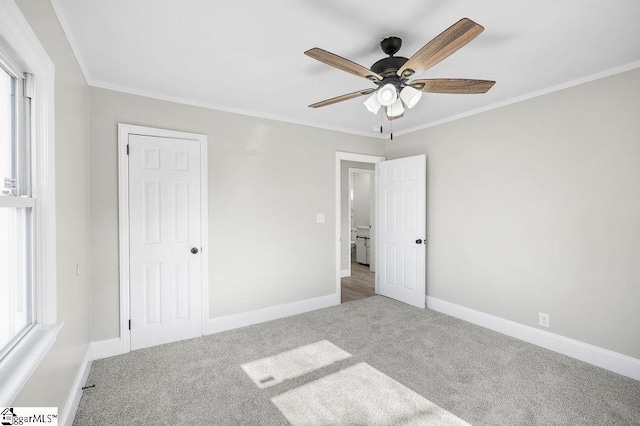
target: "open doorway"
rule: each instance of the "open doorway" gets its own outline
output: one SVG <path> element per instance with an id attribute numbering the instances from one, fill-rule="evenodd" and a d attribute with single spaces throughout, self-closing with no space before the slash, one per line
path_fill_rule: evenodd
<path id="1" fill-rule="evenodd" d="M 370 163 L 360 163 L 360 167 L 368 168 L 348 168 L 348 198 L 349 234 L 350 238 L 348 272 L 341 274 L 341 302 L 345 302 L 357 300 L 375 295 L 375 259 L 373 255 L 374 237 L 372 230 L 374 222 L 374 185 L 375 181 L 374 164 Z"/>
<path id="2" fill-rule="evenodd" d="M 337 183 L 336 187 L 337 209 L 336 213 L 337 221 L 336 243 L 337 255 L 337 292 L 342 303 L 376 295 L 375 266 L 375 163 L 383 161 L 385 157 L 337 152 Z"/>

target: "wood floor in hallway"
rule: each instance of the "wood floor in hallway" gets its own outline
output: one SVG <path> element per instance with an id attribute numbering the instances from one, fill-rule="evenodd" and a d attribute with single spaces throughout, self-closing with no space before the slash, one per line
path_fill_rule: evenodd
<path id="1" fill-rule="evenodd" d="M 375 295 L 375 288 L 374 273 L 369 270 L 369 266 L 362 265 L 356 262 L 352 262 L 351 267 L 352 276 L 341 278 L 341 301 L 342 303 L 361 299 L 373 296 Z"/>

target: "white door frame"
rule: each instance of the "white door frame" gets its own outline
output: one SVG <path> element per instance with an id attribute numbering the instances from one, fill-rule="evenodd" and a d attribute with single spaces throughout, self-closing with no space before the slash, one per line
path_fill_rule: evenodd
<path id="1" fill-rule="evenodd" d="M 361 154 L 336 151 L 336 182 L 335 195 L 336 199 L 335 224 L 335 234 L 336 262 L 335 266 L 336 288 L 337 305 L 341 303 L 341 219 L 341 161 L 351 161 L 367 163 L 377 163 L 385 160 L 385 157 L 366 154 Z M 377 279 L 376 281 L 376 293 L 377 291 Z"/>
<path id="2" fill-rule="evenodd" d="M 208 258 L 208 221 L 207 158 L 207 135 L 197 134 L 126 124 L 118 122 L 118 166 L 119 188 L 118 192 L 119 200 L 119 258 L 120 280 L 120 338 L 122 342 L 122 353 L 130 352 L 131 340 L 129 327 L 130 311 L 130 284 L 129 280 L 130 268 L 129 235 L 129 183 L 127 147 L 130 134 L 149 136 L 191 140 L 200 142 L 201 150 L 201 244 L 203 254 L 201 283 L 202 287 L 202 330 L 204 330 L 209 311 Z"/>

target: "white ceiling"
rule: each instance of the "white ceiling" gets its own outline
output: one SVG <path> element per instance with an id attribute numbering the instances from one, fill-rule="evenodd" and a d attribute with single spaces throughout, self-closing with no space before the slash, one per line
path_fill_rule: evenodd
<path id="1" fill-rule="evenodd" d="M 469 78 L 495 80 L 497 84 L 485 95 L 451 95 L 425 94 L 419 104 L 393 123 L 393 132 L 398 134 L 538 94 L 558 86 L 564 87 L 598 74 L 605 75 L 619 68 L 628 69 L 640 66 L 640 0 L 515 0 L 407 0 L 399 2 L 375 0 L 364 2 L 340 0 L 234 0 L 52 0 L 88 81 L 92 85 L 224 110 L 373 136 L 372 128 L 383 123 L 386 134 L 390 123 L 368 112 L 362 104 L 364 97 L 317 109 L 307 108 L 309 104 L 339 95 L 375 86 L 371 82 L 320 63 L 302 54 L 311 47 L 320 47 L 368 67 L 385 56 L 377 43 L 386 36 L 395 35 L 403 38 L 403 46 L 398 55 L 408 57 L 441 32 L 464 16 L 485 27 L 485 31 L 458 52 L 416 78 Z"/>

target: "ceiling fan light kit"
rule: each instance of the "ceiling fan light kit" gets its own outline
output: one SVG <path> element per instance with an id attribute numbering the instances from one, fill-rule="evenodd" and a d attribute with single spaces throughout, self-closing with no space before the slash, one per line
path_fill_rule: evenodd
<path id="1" fill-rule="evenodd" d="M 403 102 L 398 98 L 394 103 L 386 108 L 386 114 L 388 118 L 398 118 L 403 115 L 405 110 L 403 104 Z"/>
<path id="2" fill-rule="evenodd" d="M 410 86 L 405 86 L 400 93 L 400 97 L 402 101 L 403 101 L 407 108 L 411 109 L 418 103 L 422 96 L 422 92 Z"/>
<path id="3" fill-rule="evenodd" d="M 382 105 L 381 104 L 378 100 L 378 95 L 379 94 L 375 93 L 368 98 L 363 102 L 366 107 L 371 113 L 376 114 L 377 114 L 380 109 Z"/>
<path id="4" fill-rule="evenodd" d="M 395 102 L 397 98 L 397 93 L 396 88 L 392 83 L 388 83 L 383 86 L 377 91 L 377 98 L 379 103 L 384 106 L 390 106 Z"/>
<path id="5" fill-rule="evenodd" d="M 468 18 L 463 18 L 436 37 L 424 46 L 409 59 L 395 55 L 402 46 L 402 40 L 396 36 L 388 37 L 380 42 L 381 49 L 389 56 L 378 61 L 369 69 L 332 53 L 319 48 L 313 48 L 305 52 L 305 55 L 346 72 L 368 79 L 378 86 L 376 89 L 366 89 L 315 103 L 308 106 L 315 108 L 333 104 L 357 97 L 372 94 L 364 103 L 367 109 L 375 115 L 385 105 L 387 118 L 391 120 L 404 116 L 404 106 L 409 109 L 414 107 L 420 100 L 423 92 L 458 94 L 470 94 L 485 93 L 494 85 L 496 81 L 463 79 L 429 79 L 408 81 L 411 76 L 425 71 L 442 61 L 468 43 L 481 33 L 485 29 Z"/>

